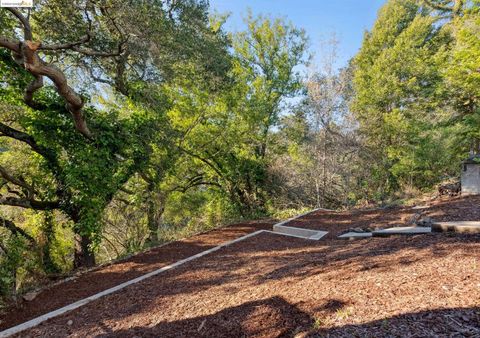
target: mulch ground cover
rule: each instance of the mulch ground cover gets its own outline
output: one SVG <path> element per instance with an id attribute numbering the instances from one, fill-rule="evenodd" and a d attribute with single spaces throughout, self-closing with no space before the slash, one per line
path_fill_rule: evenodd
<path id="1" fill-rule="evenodd" d="M 415 209 L 412 207 L 390 207 L 367 210 L 355 210 L 335 212 L 325 211 L 318 211 L 307 215 L 301 218 L 289 222 L 288 226 L 298 227 L 316 230 L 322 230 L 330 232 L 323 238 L 328 239 L 332 239 L 345 232 L 350 229 L 359 228 L 365 228 L 378 229 L 390 227 L 414 225 L 410 222 L 414 216 L 418 214 L 417 219 L 429 217 L 434 221 L 480 221 L 480 196 L 470 196 L 468 197 L 461 197 L 440 199 L 427 202 L 421 205 L 429 207 L 425 209 Z"/>
<path id="2" fill-rule="evenodd" d="M 170 264 L 247 234 L 262 229 L 271 229 L 273 221 L 253 221 L 231 225 L 227 227 L 200 234 L 186 239 L 170 243 L 154 249 L 80 275 L 73 280 L 57 285 L 42 292 L 32 301 L 26 301 L 20 298 L 16 303 L 12 303 L 0 316 L 0 331 L 26 321 L 102 291 Z"/>
<path id="3" fill-rule="evenodd" d="M 313 241 L 265 233 L 250 238 L 109 295 L 76 310 L 50 320 L 19 335 L 29 337 L 97 336 L 136 337 L 284 337 L 480 337 L 480 235 L 467 235 L 439 233 L 403 237 L 399 236 L 352 241 L 337 240 L 334 236 L 352 227 L 398 225 L 404 225 L 408 218 L 419 211 L 409 208 L 395 208 L 379 210 L 340 212 L 318 212 L 289 223 L 332 232 L 325 240 Z M 438 220 L 480 220 L 480 198 L 474 197 L 435 202 L 423 214 Z M 175 246 L 146 263 L 140 255 L 129 260 L 135 265 L 118 266 L 109 276 L 121 276 L 131 270 L 153 265 L 157 268 L 169 263 L 162 255 L 175 255 Z M 203 246 L 199 251 L 261 228 L 271 228 L 271 223 L 259 223 L 215 243 L 216 239 Z M 50 296 L 41 298 L 46 306 L 62 295 L 56 288 L 48 291 Z M 107 286 L 91 276 L 90 283 L 101 284 L 99 290 L 118 284 L 120 280 Z M 202 246 L 193 238 L 189 245 L 196 247 Z"/>
<path id="4" fill-rule="evenodd" d="M 343 242 L 334 240 L 317 242 L 265 233 L 236 244 L 105 297 L 21 334 L 27 337 L 114 337 L 275 337 L 286 336 L 309 337 L 313 336 L 352 337 L 426 337 L 475 336 L 480 335 L 480 236 L 432 234 L 408 237 L 375 238 L 365 241 Z"/>

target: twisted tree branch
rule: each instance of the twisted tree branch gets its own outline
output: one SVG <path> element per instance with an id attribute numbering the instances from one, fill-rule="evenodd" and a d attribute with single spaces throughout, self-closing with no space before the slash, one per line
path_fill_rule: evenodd
<path id="1" fill-rule="evenodd" d="M 53 65 L 49 65 L 39 58 L 37 50 L 40 45 L 41 44 L 30 41 L 25 41 L 22 45 L 22 54 L 24 57 L 24 65 L 25 69 L 35 76 L 47 76 L 55 85 L 59 94 L 65 99 L 67 108 L 72 115 L 75 127 L 80 133 L 89 139 L 94 138 L 88 127 L 83 114 L 82 110 L 84 103 L 81 97 L 69 86 L 66 78 L 63 72 Z"/>
<path id="2" fill-rule="evenodd" d="M 33 97 L 35 92 L 43 87 L 44 83 L 43 78 L 43 76 L 38 75 L 34 75 L 35 79 L 28 85 L 25 91 L 24 98 L 25 103 L 30 107 L 36 109 L 38 108 L 38 105 L 34 102 Z"/>

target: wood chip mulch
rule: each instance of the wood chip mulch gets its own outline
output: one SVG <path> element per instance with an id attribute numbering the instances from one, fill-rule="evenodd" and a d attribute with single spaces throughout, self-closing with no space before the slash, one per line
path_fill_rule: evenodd
<path id="1" fill-rule="evenodd" d="M 64 315 L 52 319 L 19 335 L 25 337 L 240 337 L 480 337 L 480 235 L 469 235 L 437 233 L 404 237 L 400 236 L 354 241 L 346 241 L 330 238 L 314 241 L 264 233 L 240 242 L 124 289 Z M 319 228 L 339 233 L 350 227 L 378 222 L 379 226 L 388 222 L 403 224 L 403 216 L 411 216 L 412 210 L 405 209 L 392 216 L 391 209 L 368 211 L 356 211 L 348 216 L 341 213 L 320 212 L 306 217 L 308 224 L 320 224 Z M 474 198 L 459 198 L 454 200 L 436 202 L 425 212 L 436 220 L 479 220 L 480 199 Z"/>
<path id="2" fill-rule="evenodd" d="M 19 299 L 17 303 L 13 303 L 0 314 L 0 331 L 29 320 L 92 295 L 175 262 L 209 249 L 223 243 L 261 229 L 270 229 L 275 221 L 265 220 L 267 221 L 254 221 L 235 224 L 219 229 L 196 235 L 186 239 L 170 243 L 148 251 L 80 275 L 73 280 L 57 285 L 38 294 L 34 300 L 30 301 Z"/>
<path id="3" fill-rule="evenodd" d="M 415 209 L 412 207 L 389 207 L 366 210 L 356 209 L 340 212 L 318 211 L 305 216 L 289 223 L 289 226 L 305 228 L 309 229 L 329 231 L 325 238 L 332 239 L 343 233 L 350 229 L 357 228 L 365 228 L 380 229 L 398 226 L 408 226 L 413 225 L 411 221 L 414 216 L 418 215 L 419 218 L 429 218 L 434 221 L 480 221 L 480 196 L 470 196 L 466 197 L 461 197 L 438 199 L 420 205 L 429 207 L 425 209 Z"/>

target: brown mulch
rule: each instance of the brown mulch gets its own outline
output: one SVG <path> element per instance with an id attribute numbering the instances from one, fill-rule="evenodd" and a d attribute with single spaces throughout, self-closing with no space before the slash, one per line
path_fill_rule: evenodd
<path id="1" fill-rule="evenodd" d="M 417 211 L 407 207 L 345 212 L 315 212 L 289 224 L 330 231 L 332 235 L 317 242 L 265 233 L 235 244 L 107 296 L 69 313 L 53 319 L 19 335 L 30 337 L 88 336 L 153 337 L 234 337 L 243 336 L 266 337 L 292 336 L 301 337 L 480 337 L 480 235 L 432 234 L 405 237 L 399 236 L 356 241 L 341 241 L 332 237 L 352 227 L 402 225 Z M 127 261 L 86 275 L 81 288 L 72 281 L 39 295 L 41 314 L 82 298 L 78 297 L 67 302 L 62 297 L 87 291 L 91 294 L 183 258 L 179 253 L 189 256 L 244 234 L 263 228 L 271 229 L 271 222 L 221 229 L 158 249 L 157 255 L 148 253 L 133 257 Z M 436 220 L 480 220 L 480 197 L 473 197 L 431 202 L 431 208 L 422 212 Z M 24 308 L 35 312 L 36 299 Z M 8 313 L 10 319 L 23 312 L 18 311 Z M 132 270 L 138 274 L 125 278 Z M 56 302 L 62 305 L 51 306 Z"/>
<path id="2" fill-rule="evenodd" d="M 186 239 L 170 243 L 104 267 L 79 275 L 76 279 L 57 285 L 42 292 L 32 301 L 19 300 L 16 304 L 11 304 L 0 316 L 0 331 L 26 321 L 102 291 L 170 264 L 209 249 L 223 243 L 261 229 L 271 229 L 273 221 L 267 220 L 263 221 L 254 221 L 234 224 L 227 227 L 200 234 Z"/>
<path id="3" fill-rule="evenodd" d="M 86 337 L 259 337 L 304 336 L 359 337 L 423 337 L 478 336 L 480 331 L 480 236 L 434 234 L 409 237 L 374 238 L 367 241 L 344 242 L 335 240 L 317 242 L 265 233 L 236 244 L 105 297 L 65 315 L 55 318 L 20 335 L 26 337 Z"/>
<path id="4" fill-rule="evenodd" d="M 328 239 L 332 239 L 352 228 L 363 228 L 368 227 L 377 229 L 398 226 L 403 226 L 412 225 L 409 222 L 414 214 L 421 213 L 421 217 L 429 217 L 434 221 L 480 221 L 480 196 L 470 196 L 466 197 L 446 198 L 436 200 L 421 204 L 421 206 L 428 205 L 428 209 L 420 210 L 416 210 L 411 207 L 400 207 L 400 206 L 366 210 L 354 210 L 339 212 L 319 211 L 312 213 L 293 221 L 287 225 L 297 227 L 318 230 L 322 230 L 330 232 L 323 238 Z"/>

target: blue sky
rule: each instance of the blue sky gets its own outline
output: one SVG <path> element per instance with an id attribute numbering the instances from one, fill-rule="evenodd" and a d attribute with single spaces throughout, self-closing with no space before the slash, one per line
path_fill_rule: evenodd
<path id="1" fill-rule="evenodd" d="M 284 17 L 290 20 L 298 27 L 304 28 L 310 38 L 312 52 L 318 57 L 320 50 L 320 41 L 330 36 L 332 32 L 335 32 L 339 41 L 339 66 L 344 66 L 351 57 L 355 55 L 361 45 L 364 31 L 371 28 L 375 20 L 377 12 L 386 0 L 210 0 L 211 8 L 221 13 L 232 12 L 225 28 L 230 31 L 236 31 L 244 29 L 243 19 L 249 7 L 254 14 L 266 14 Z"/>

